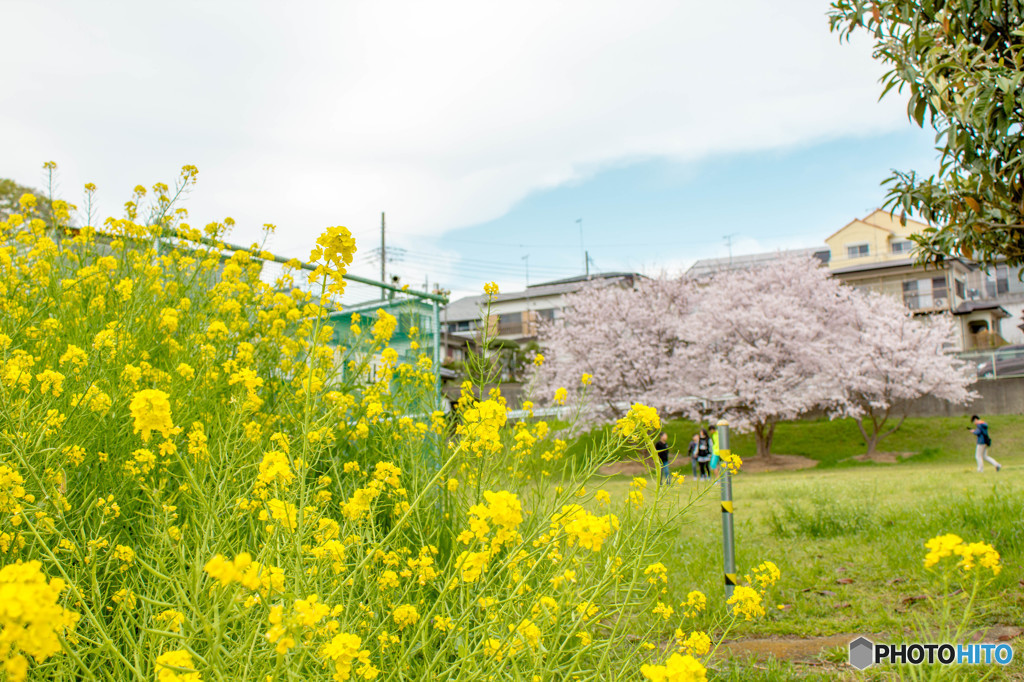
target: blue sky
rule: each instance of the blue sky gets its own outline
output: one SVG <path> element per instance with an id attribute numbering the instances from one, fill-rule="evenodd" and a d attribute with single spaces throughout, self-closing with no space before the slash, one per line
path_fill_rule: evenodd
<path id="1" fill-rule="evenodd" d="M 824 238 L 854 218 L 864 216 L 885 201 L 881 181 L 894 168 L 928 171 L 936 166 L 932 132 L 908 123 L 903 131 L 868 137 L 848 137 L 768 151 L 727 154 L 685 164 L 655 157 L 609 167 L 584 180 L 530 194 L 498 219 L 443 233 L 434 244 L 459 255 L 458 273 L 441 283 L 457 291 L 471 291 L 490 278 L 509 291 L 524 286 L 528 262 L 531 283 L 582 273 L 583 266 L 578 218 L 583 220 L 583 241 L 597 271 L 634 270 L 650 274 L 677 273 L 699 258 L 728 255 L 725 237 L 731 235 L 733 254 L 822 245 Z M 418 257 L 426 245 L 420 244 L 391 266 L 398 274 L 416 260 L 426 268 L 445 260 L 438 256 Z M 409 239 L 396 230 L 395 239 Z"/>

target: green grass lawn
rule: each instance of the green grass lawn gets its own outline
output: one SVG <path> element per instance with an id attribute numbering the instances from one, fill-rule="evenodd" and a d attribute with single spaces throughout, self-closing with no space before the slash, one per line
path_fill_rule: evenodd
<path id="1" fill-rule="evenodd" d="M 764 619 L 742 624 L 732 637 L 808 637 L 848 633 L 877 634 L 889 640 L 917 640 L 911 629 L 915 622 L 929 622 L 934 615 L 923 595 L 938 593 L 934 575 L 923 569 L 924 543 L 934 536 L 954 532 L 968 541 L 990 542 L 1002 554 L 1003 572 L 986 588 L 977 626 L 1024 625 L 1024 444 L 1024 418 L 1015 416 L 992 417 L 993 456 L 1005 465 L 998 475 L 990 466 L 980 475 L 974 472 L 973 443 L 964 419 L 909 419 L 902 430 L 883 442 L 881 450 L 927 452 L 902 463 L 839 466 L 840 459 L 861 453 L 861 439 L 853 423 L 820 421 L 784 424 L 779 427 L 776 452 L 810 456 L 822 462 L 815 470 L 735 475 L 734 486 L 737 567 L 741 574 L 764 560 L 773 560 L 782 571 L 782 581 L 771 590 L 773 604 Z M 691 589 L 706 591 L 710 608 L 724 609 L 720 497 L 720 489 L 688 480 L 662 493 L 657 503 L 668 510 L 698 498 L 676 531 L 662 540 L 670 578 L 667 599 L 678 605 Z M 760 667 L 764 679 L 791 679 L 802 671 L 785 663 Z M 619 498 L 627 494 L 630 478 L 620 476 L 593 482 Z M 755 679 L 748 667 L 739 673 L 723 660 L 719 676 L 725 679 Z M 997 670 L 995 679 L 1024 673 L 1022 650 L 1009 670 Z M 741 435 L 733 439 L 733 450 L 749 457 L 754 443 Z M 669 423 L 670 436 L 691 431 L 692 424 Z M 845 662 L 845 652 L 832 651 L 833 664 Z M 834 670 L 840 679 L 848 679 L 854 670 Z M 679 623 L 666 623 L 665 640 Z"/>
<path id="2" fill-rule="evenodd" d="M 800 455 L 819 461 L 818 468 L 871 465 L 849 459 L 866 452 L 865 444 L 854 421 L 849 419 L 830 420 L 821 419 L 779 423 L 776 429 L 772 452 L 776 454 Z M 967 430 L 970 424 L 966 417 L 908 418 L 899 430 L 881 441 L 877 449 L 883 452 L 917 452 L 916 460 L 973 462 L 973 437 Z M 1001 453 L 1024 452 L 1024 415 L 998 415 L 987 418 L 993 440 L 993 456 L 998 460 Z M 664 425 L 673 452 L 685 455 L 688 443 L 699 426 L 687 420 L 673 420 Z M 733 433 L 731 439 L 731 449 L 745 458 L 757 451 L 752 434 Z M 569 455 L 575 455 L 592 446 L 598 432 L 581 436 L 570 448 Z"/>

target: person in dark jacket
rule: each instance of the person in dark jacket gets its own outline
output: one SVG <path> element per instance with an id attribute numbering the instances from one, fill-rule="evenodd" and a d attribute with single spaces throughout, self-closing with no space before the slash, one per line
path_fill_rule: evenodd
<path id="1" fill-rule="evenodd" d="M 710 468 L 710 462 L 712 454 L 712 442 L 706 429 L 702 428 L 699 433 L 697 448 L 697 461 L 701 480 L 710 480 L 711 475 Z"/>
<path id="2" fill-rule="evenodd" d="M 658 440 L 655 444 L 655 450 L 659 458 L 661 465 L 661 480 L 662 484 L 666 484 L 670 482 L 671 478 L 669 467 L 669 456 L 668 437 L 667 433 L 662 432 Z"/>
<path id="3" fill-rule="evenodd" d="M 994 466 L 997 472 L 1001 471 L 1001 465 L 995 460 L 988 455 L 988 449 L 991 444 L 991 439 L 988 432 L 988 424 L 977 415 L 973 415 L 971 419 L 973 426 L 972 433 L 977 437 L 975 454 L 977 465 L 977 471 L 982 474 L 985 460 Z"/>
<path id="4" fill-rule="evenodd" d="M 688 449 L 688 453 L 691 459 L 691 467 L 693 480 L 697 480 L 698 476 L 697 447 L 698 449 L 699 434 L 695 434 L 690 443 Z"/>

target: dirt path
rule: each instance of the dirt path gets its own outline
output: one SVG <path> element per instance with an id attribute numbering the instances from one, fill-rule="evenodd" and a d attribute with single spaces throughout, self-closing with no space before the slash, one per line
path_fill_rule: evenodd
<path id="1" fill-rule="evenodd" d="M 870 455 L 863 454 L 847 458 L 839 461 L 852 460 L 862 462 L 871 462 L 891 464 L 896 463 L 902 460 L 912 457 L 919 453 L 911 452 L 876 452 Z"/>
<path id="2" fill-rule="evenodd" d="M 803 456 L 795 455 L 773 455 L 769 458 L 752 457 L 744 460 L 742 471 L 750 473 L 759 473 L 775 471 L 788 471 L 811 468 L 817 465 L 817 461 Z M 600 474 L 606 475 L 641 476 L 657 470 L 653 468 L 651 461 L 624 460 L 601 467 Z M 670 465 L 677 471 L 688 477 L 690 476 L 689 458 L 676 457 Z"/>
<path id="3" fill-rule="evenodd" d="M 754 657 L 761 659 L 772 657 L 792 661 L 809 661 L 818 659 L 824 651 L 837 647 L 845 647 L 860 634 L 840 634 L 823 637 L 801 638 L 782 637 L 757 638 L 729 641 L 722 644 L 721 650 L 729 656 Z M 865 635 L 881 642 L 885 637 L 878 635 Z"/>
<path id="4" fill-rule="evenodd" d="M 805 638 L 785 637 L 753 638 L 723 642 L 720 651 L 729 656 L 749 657 L 764 659 L 771 657 L 790 661 L 811 663 L 822 662 L 824 652 L 837 647 L 847 647 L 851 641 L 863 635 L 875 642 L 889 642 L 892 638 L 883 634 L 846 633 L 830 636 Z M 977 633 L 971 640 L 979 642 L 990 643 L 1005 642 L 1015 640 L 1024 635 L 1024 628 L 1017 626 L 997 625 Z"/>

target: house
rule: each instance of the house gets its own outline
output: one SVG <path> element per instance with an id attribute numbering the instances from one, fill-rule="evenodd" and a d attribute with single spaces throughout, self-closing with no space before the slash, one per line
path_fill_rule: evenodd
<path id="1" fill-rule="evenodd" d="M 959 258 L 946 259 L 942 264 L 926 267 L 915 264 L 910 236 L 925 229 L 928 225 L 909 219 L 903 224 L 886 210 L 878 209 L 863 218 L 853 220 L 825 239 L 830 251 L 828 267 L 832 275 L 852 286 L 900 298 L 908 308 L 918 314 L 947 313 L 953 315 L 957 323 L 960 339 L 960 350 L 971 350 L 1004 342 L 1002 320 L 1011 316 L 996 291 L 997 287 L 987 287 L 982 281 L 986 276 L 978 264 Z"/>
<path id="2" fill-rule="evenodd" d="M 470 334 L 477 337 L 487 323 L 490 336 L 516 342 L 528 342 L 537 338 L 542 322 L 558 319 L 564 306 L 564 297 L 587 286 L 605 286 L 614 285 L 631 287 L 642 275 L 635 273 L 616 272 L 573 277 L 527 286 L 525 290 L 499 294 L 491 301 L 489 318 L 487 314 L 487 295 L 479 295 L 462 298 L 447 305 L 441 314 L 441 327 L 444 334 L 457 335 Z"/>
<path id="3" fill-rule="evenodd" d="M 700 278 L 716 271 L 751 267 L 786 256 L 803 255 L 815 257 L 826 265 L 832 275 L 851 286 L 897 297 L 913 312 L 921 315 L 947 313 L 956 319 L 958 331 L 958 349 L 965 351 L 1011 343 L 1024 343 L 1024 328 L 1002 323 L 1008 318 L 1020 319 L 1024 308 L 1024 284 L 1020 279 L 1021 269 L 999 265 L 987 268 L 966 259 L 948 259 L 940 265 L 925 267 L 914 263 L 911 235 L 926 228 L 924 223 L 908 219 L 903 225 L 886 210 L 878 209 L 864 217 L 852 220 L 825 239 L 825 248 L 819 247 L 696 261 L 686 274 Z"/>

